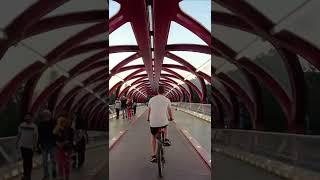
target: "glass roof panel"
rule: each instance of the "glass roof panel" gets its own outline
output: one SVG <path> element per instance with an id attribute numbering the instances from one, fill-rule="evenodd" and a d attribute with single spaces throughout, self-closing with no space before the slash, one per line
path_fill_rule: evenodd
<path id="1" fill-rule="evenodd" d="M 169 58 L 165 57 L 164 56 L 163 64 L 168 64 L 181 65 L 181 64 Z"/>
<path id="2" fill-rule="evenodd" d="M 43 90 L 60 77 L 62 76 L 62 74 L 52 67 L 49 67 L 42 75 L 39 80 L 35 88 L 34 94 L 32 100 L 33 98 L 33 102 L 43 91 Z"/>
<path id="3" fill-rule="evenodd" d="M 130 56 L 136 53 L 132 52 L 122 52 L 120 53 L 115 53 L 109 54 L 109 70 L 111 70 L 118 64 L 122 61 L 129 57 Z"/>
<path id="4" fill-rule="evenodd" d="M 241 51 L 244 48 L 251 43 L 257 39 L 257 36 L 253 34 L 248 33 L 244 31 L 215 24 L 214 25 L 214 29 L 213 33 L 212 33 L 214 37 L 221 41 L 237 52 Z"/>
<path id="5" fill-rule="evenodd" d="M 128 70 L 117 74 L 114 76 L 118 76 L 120 78 L 124 79 L 129 75 L 135 71 L 137 70 L 135 69 L 131 69 L 133 70 Z"/>
<path id="6" fill-rule="evenodd" d="M 124 66 L 125 67 L 135 65 L 143 65 L 144 63 L 143 64 L 143 59 L 141 58 L 139 58 L 131 62 Z"/>
<path id="7" fill-rule="evenodd" d="M 184 0 L 179 3 L 179 5 L 182 11 L 183 11 L 197 21 L 209 31 L 211 31 L 211 2 L 210 0 L 192 1 L 188 1 Z"/>
<path id="8" fill-rule="evenodd" d="M 49 17 L 53 16 L 60 15 L 68 13 L 73 13 L 81 11 L 100 10 L 106 10 L 107 6 L 106 0 L 95 0 L 94 3 L 91 1 L 81 1 L 81 3 L 78 2 L 80 1 L 68 1 L 50 13 L 45 16 L 45 17 Z"/>
<path id="9" fill-rule="evenodd" d="M 192 65 L 194 67 L 197 69 L 198 68 L 209 60 L 211 60 L 211 55 L 206 54 L 202 53 L 191 52 L 179 51 L 169 51 L 172 53 L 182 58 Z"/>
<path id="10" fill-rule="evenodd" d="M 320 37 L 319 39 L 320 26 L 319 19 L 314 17 L 318 17 L 320 4 L 320 1 L 316 0 L 312 0 L 314 1 L 309 1 L 302 7 L 298 9 L 291 15 L 278 25 L 276 26 L 274 30 L 276 33 L 282 30 L 288 30 L 293 33 L 296 34 L 303 39 L 311 43 L 317 47 L 320 48 Z"/>
<path id="11" fill-rule="evenodd" d="M 0 61 L 0 70 L 1 74 L 0 79 L 0 89 L 1 89 L 6 85 L 19 73 L 31 65 L 39 60 L 39 58 L 33 53 L 23 47 L 18 45 L 19 46 L 13 46 L 9 48 Z"/>
<path id="12" fill-rule="evenodd" d="M 273 22 L 277 22 L 281 20 L 281 19 L 285 17 L 293 11 L 299 6 L 303 4 L 309 0 L 280 0 L 282 1 L 276 0 L 261 1 L 253 0 L 246 0 L 248 3 L 252 5 L 256 8 L 267 17 L 273 21 Z"/>
<path id="13" fill-rule="evenodd" d="M 117 29 L 110 34 L 109 35 L 109 46 L 124 45 L 137 45 L 137 42 L 133 32 L 132 27 L 130 22 L 128 22 Z"/>
<path id="14" fill-rule="evenodd" d="M 118 3 L 112 0 L 109 0 L 109 19 L 115 15 L 116 15 L 116 14 L 120 9 L 121 5 Z"/>
<path id="15" fill-rule="evenodd" d="M 94 69 L 80 74 L 79 76 L 75 77 L 75 79 L 81 82 L 82 82 L 87 79 L 91 76 L 98 72 L 99 71 L 100 71 L 106 67 L 98 67 L 100 68 L 96 68 Z"/>
<path id="16" fill-rule="evenodd" d="M 289 79 L 288 74 L 286 70 L 286 66 L 283 61 L 281 56 L 280 56 L 276 50 L 269 42 L 265 41 L 261 41 L 259 40 L 254 43 L 246 49 L 243 53 L 243 55 L 250 58 L 256 64 L 270 74 L 274 79 L 280 83 L 280 84 L 288 94 L 291 94 L 291 88 Z"/>
<path id="17" fill-rule="evenodd" d="M 215 11 L 224 12 L 229 14 L 233 14 L 231 11 L 225 8 L 217 3 L 213 1 L 212 0 L 212 5 L 211 6 L 213 11 Z"/>
<path id="18" fill-rule="evenodd" d="M 116 84 L 121 81 L 123 80 L 117 76 L 112 76 L 109 81 L 109 90 Z"/>
<path id="19" fill-rule="evenodd" d="M 1 0 L 2 6 L 0 6 L 0 10 L 1 14 L 0 19 L 0 29 L 4 29 L 7 26 L 18 16 L 25 10 L 35 3 L 39 1 L 35 0 L 30 0 L 26 1 L 16 0 Z"/>
<path id="20" fill-rule="evenodd" d="M 167 44 L 192 44 L 207 45 L 206 43 L 195 34 L 189 30 L 182 26 L 174 22 L 171 22 L 170 30 L 169 31 L 168 40 Z M 187 37 L 189 38 L 186 38 Z"/>
<path id="21" fill-rule="evenodd" d="M 71 57 L 61 61 L 55 64 L 65 70 L 67 72 L 82 62 L 82 61 L 99 52 L 101 50 L 94 50 L 96 51 L 91 51 L 87 53 L 83 53 L 76 56 Z"/>
<path id="22" fill-rule="evenodd" d="M 82 24 L 64 27 L 63 28 L 55 29 L 54 31 L 50 31 L 33 36 L 23 40 L 23 42 L 39 52 L 44 56 L 58 46 L 68 39 L 72 37 L 78 33 L 90 27 L 96 23 L 85 23 L 87 24 Z M 82 3 L 77 3 L 80 4 Z"/>

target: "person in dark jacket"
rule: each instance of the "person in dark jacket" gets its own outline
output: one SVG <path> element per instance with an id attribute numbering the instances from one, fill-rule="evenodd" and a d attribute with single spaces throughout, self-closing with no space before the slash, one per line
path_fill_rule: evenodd
<path id="1" fill-rule="evenodd" d="M 38 126 L 39 142 L 38 140 L 39 146 L 40 150 L 41 149 L 43 161 L 43 180 L 49 179 L 49 159 L 50 157 L 51 165 L 51 171 L 53 178 L 56 178 L 56 169 L 55 154 L 56 142 L 55 137 L 53 133 L 53 128 L 54 130 L 55 124 L 52 118 L 52 113 L 48 110 L 44 110 L 41 115 L 41 121 Z"/>

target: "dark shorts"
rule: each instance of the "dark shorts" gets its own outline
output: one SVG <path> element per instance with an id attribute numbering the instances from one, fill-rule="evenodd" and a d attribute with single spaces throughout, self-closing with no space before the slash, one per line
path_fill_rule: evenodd
<path id="1" fill-rule="evenodd" d="M 158 132 L 160 129 L 165 128 L 169 125 L 164 125 L 166 126 L 158 127 L 150 127 L 151 133 L 151 134 L 155 136 Z"/>

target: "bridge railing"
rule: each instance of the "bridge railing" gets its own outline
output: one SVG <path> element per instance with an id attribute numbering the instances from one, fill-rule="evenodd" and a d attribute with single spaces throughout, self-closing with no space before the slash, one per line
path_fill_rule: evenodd
<path id="1" fill-rule="evenodd" d="M 320 136 L 301 135 L 280 133 L 276 133 L 256 131 L 235 130 L 229 129 L 214 129 L 212 134 L 213 142 L 213 147 L 227 147 L 234 148 L 246 152 L 258 155 L 285 163 L 293 164 L 292 165 L 316 171 L 320 171 Z"/>
<path id="2" fill-rule="evenodd" d="M 179 102 L 175 102 L 177 103 L 172 103 L 172 106 L 183 108 L 188 110 L 202 114 L 209 116 L 211 116 L 211 104 L 207 104 L 193 103 Z"/>

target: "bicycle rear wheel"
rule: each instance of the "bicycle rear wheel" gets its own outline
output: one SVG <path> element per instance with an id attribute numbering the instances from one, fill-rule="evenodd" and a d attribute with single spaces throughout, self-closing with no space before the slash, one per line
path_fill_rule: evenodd
<path id="1" fill-rule="evenodd" d="M 162 160 L 163 156 L 162 158 L 162 154 L 161 150 L 162 152 L 161 148 L 162 150 L 162 145 L 160 141 L 158 141 L 157 155 L 157 159 L 158 169 L 159 177 L 163 177 L 163 166 L 162 162 L 163 164 Z"/>
<path id="2" fill-rule="evenodd" d="M 163 153 L 163 148 L 162 144 L 161 139 L 158 139 L 157 150 L 157 159 L 158 169 L 159 177 L 162 178 L 163 176 L 163 169 L 164 165 L 163 162 L 164 164 L 163 158 L 164 160 Z"/>

